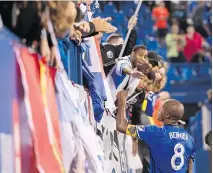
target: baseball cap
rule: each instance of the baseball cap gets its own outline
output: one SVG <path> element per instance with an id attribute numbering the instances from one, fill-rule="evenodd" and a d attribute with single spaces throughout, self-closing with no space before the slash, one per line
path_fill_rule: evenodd
<path id="1" fill-rule="evenodd" d="M 150 64 L 152 64 L 152 66 L 159 66 L 163 64 L 162 56 L 161 58 L 156 52 L 152 51 L 148 51 L 148 55 L 147 56 Z"/>

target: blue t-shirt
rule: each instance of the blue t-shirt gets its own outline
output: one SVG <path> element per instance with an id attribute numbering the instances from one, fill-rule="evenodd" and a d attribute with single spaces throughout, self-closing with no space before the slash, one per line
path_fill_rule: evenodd
<path id="1" fill-rule="evenodd" d="M 158 98 L 159 98 L 159 95 L 152 92 L 149 92 L 145 99 L 144 100 L 142 104 L 142 111 L 144 111 L 146 115 L 152 117 L 154 111 L 154 107 Z"/>
<path id="2" fill-rule="evenodd" d="M 186 130 L 177 126 L 167 125 L 163 126 L 165 127 L 160 128 L 156 126 L 136 126 L 136 130 L 138 138 L 146 142 L 149 147 L 150 151 L 150 157 L 151 161 L 150 166 L 150 173 L 186 173 L 188 169 L 190 157 L 194 160 L 195 156 L 195 151 L 196 151 L 193 138 L 191 136 Z"/>

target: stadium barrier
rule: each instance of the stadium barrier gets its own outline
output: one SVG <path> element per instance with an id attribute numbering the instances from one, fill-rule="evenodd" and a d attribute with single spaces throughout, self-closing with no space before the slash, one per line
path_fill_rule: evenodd
<path id="1" fill-rule="evenodd" d="M 103 120 L 99 123 L 95 122 L 91 98 L 81 85 L 76 86 L 71 83 L 65 71 L 61 74 L 54 69 L 47 66 L 42 58 L 38 54 L 32 53 L 25 47 L 21 45 L 18 39 L 5 28 L 0 33 L 2 37 L 1 44 L 2 51 L 1 58 L 1 69 L 6 72 L 7 76 L 1 73 L 0 77 L 4 84 L 2 85 L 1 92 L 1 110 L 2 114 L 1 119 L 0 135 L 1 155 L 0 167 L 3 172 L 21 172 L 26 173 L 31 171 L 46 172 L 68 172 L 71 170 L 78 170 L 90 171 L 95 173 L 108 172 L 123 170 L 126 172 L 132 167 L 128 165 L 126 151 L 130 151 L 125 145 L 125 136 L 117 133 L 115 130 L 115 119 L 105 114 Z M 101 131 L 101 135 L 96 135 L 97 128 Z M 99 58 L 97 55 L 92 58 Z M 102 74 L 103 70 L 98 72 Z M 52 87 L 54 83 L 56 88 Z M 78 58 L 81 55 L 77 54 Z M 132 145 L 129 145 L 130 150 Z"/>
<path id="2" fill-rule="evenodd" d="M 0 33 L 2 39 L 0 44 L 2 49 L 1 60 L 1 70 L 5 73 L 1 73 L 0 78 L 2 82 L 0 91 L 2 96 L 0 99 L 1 108 L 0 133 L 1 157 L 0 167 L 7 172 L 16 172 L 15 170 L 26 173 L 30 170 L 34 170 L 54 173 L 52 165 L 54 164 L 54 169 L 58 172 L 68 171 L 77 167 L 83 170 L 89 170 L 95 173 L 107 172 L 130 172 L 142 168 L 138 156 L 133 158 L 131 155 L 131 139 L 119 133 L 115 130 L 115 119 L 105 113 L 99 124 L 94 119 L 94 113 L 91 104 L 91 98 L 86 96 L 85 90 L 80 85 L 78 90 L 71 85 L 70 79 L 75 80 L 81 84 L 81 81 L 83 76 L 81 72 L 77 73 L 74 71 L 67 74 L 65 73 L 59 78 L 64 86 L 64 90 L 59 86 L 57 93 L 54 89 L 48 90 L 45 86 L 41 87 L 44 83 L 35 76 L 39 76 L 41 71 L 49 69 L 42 61 L 39 61 L 39 56 L 35 57 L 31 55 L 26 48 L 19 44 L 19 40 L 11 33 L 7 29 L 3 28 Z M 105 82 L 102 69 L 95 69 L 95 65 L 91 63 L 90 68 L 92 72 L 102 74 L 98 79 L 102 81 L 106 96 L 110 95 L 109 91 Z M 79 71 L 82 67 L 81 63 L 77 61 L 81 55 L 76 52 L 75 57 L 76 63 L 70 63 L 70 69 L 74 69 L 77 63 Z M 50 76 L 52 75 L 40 77 L 40 79 L 48 79 L 48 87 L 57 81 Z M 97 62 L 101 65 L 100 56 L 95 56 L 91 55 L 91 62 Z M 62 95 L 57 95 L 58 90 L 66 96 L 63 101 L 57 98 Z M 31 97 L 37 99 L 37 101 L 26 98 L 28 91 Z M 94 40 L 93 41 L 94 50 L 99 51 Z M 34 75 L 26 76 L 34 69 Z M 36 63 L 39 64 L 39 69 L 34 68 Z M 55 106 L 55 113 L 49 111 Z M 207 112 L 206 108 L 202 108 L 202 113 Z M 84 104 L 89 109 L 82 109 Z M 201 136 L 203 135 L 196 132 L 196 136 Z M 84 101 L 79 100 L 80 94 Z M 196 118 L 195 123 L 200 122 Z M 210 122 L 208 118 L 204 122 Z M 91 114 L 91 119 L 87 116 Z M 45 124 L 49 124 L 47 129 Z M 71 153 L 75 153 L 71 158 Z M 199 147 L 204 145 L 197 144 Z M 31 93 L 35 91 L 36 89 L 37 93 Z M 79 92 L 79 96 L 75 94 Z M 46 104 L 51 102 L 51 105 Z M 205 131 L 209 130 L 206 127 Z"/>

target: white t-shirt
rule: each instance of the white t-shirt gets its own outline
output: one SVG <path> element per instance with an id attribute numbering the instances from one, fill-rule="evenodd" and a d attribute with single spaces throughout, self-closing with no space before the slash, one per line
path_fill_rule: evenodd
<path id="1" fill-rule="evenodd" d="M 129 89 L 128 94 L 129 97 L 135 90 L 140 81 L 140 79 L 137 79 L 123 73 L 123 69 L 126 68 L 132 68 L 132 65 L 130 60 L 130 56 L 125 56 L 120 60 L 118 61 L 109 74 L 108 73 L 107 79 L 111 92 L 112 97 L 114 102 L 116 101 L 116 97 L 117 93 L 126 87 L 128 84 L 127 89 Z"/>

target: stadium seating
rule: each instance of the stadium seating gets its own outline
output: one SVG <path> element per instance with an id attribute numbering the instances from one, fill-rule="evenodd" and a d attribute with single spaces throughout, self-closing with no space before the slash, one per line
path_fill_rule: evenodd
<path id="1" fill-rule="evenodd" d="M 207 39 L 207 43 L 211 46 L 212 46 L 212 36 L 209 36 Z"/>
<path id="2" fill-rule="evenodd" d="M 195 64 L 189 64 L 170 64 L 168 71 L 168 81 L 166 85 L 165 90 L 170 91 L 173 97 L 180 100 L 186 103 L 195 103 L 205 99 L 205 93 L 207 89 L 211 88 L 211 64 L 201 64 L 203 65 Z M 153 29 L 153 21 L 151 15 L 151 11 L 146 5 L 142 4 L 142 6 L 139 11 L 138 19 L 138 23 L 135 29 L 137 32 L 137 39 L 136 44 L 142 44 L 146 45 L 148 50 L 152 50 L 155 51 L 165 59 L 163 60 L 167 60 L 166 53 L 167 52 L 166 47 L 161 47 L 156 39 L 155 32 Z M 116 9 L 116 6 L 111 2 L 105 4 L 103 13 L 99 10 L 97 13 L 97 16 L 104 13 L 106 17 L 112 16 L 112 24 L 118 28 L 117 32 L 121 34 L 125 38 L 129 19 L 134 13 L 136 6 L 133 1 L 126 1 L 125 3 L 121 3 L 119 9 Z M 187 10 L 190 12 L 196 7 L 197 3 L 192 1 L 189 6 Z M 109 34 L 104 34 L 102 40 L 105 41 Z M 211 45 L 212 37 L 207 38 L 207 42 Z M 177 68 L 180 68 L 181 74 L 178 73 Z"/>
<path id="3" fill-rule="evenodd" d="M 210 88 L 212 88 L 211 81 L 211 75 L 212 77 L 211 70 L 211 64 L 208 63 L 200 65 L 201 64 L 192 64 L 194 63 L 189 64 L 185 63 L 186 64 L 172 64 L 169 66 L 168 73 L 168 80 L 167 84 L 164 89 L 170 92 L 173 97 L 183 102 L 184 103 L 196 103 L 200 101 L 203 101 L 206 97 L 206 91 Z M 177 74 L 177 69 L 178 67 L 181 72 L 181 74 Z"/>

